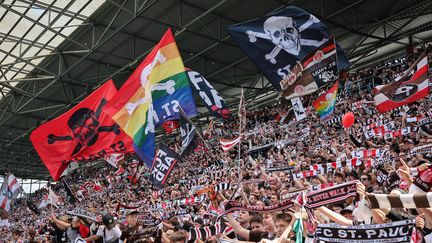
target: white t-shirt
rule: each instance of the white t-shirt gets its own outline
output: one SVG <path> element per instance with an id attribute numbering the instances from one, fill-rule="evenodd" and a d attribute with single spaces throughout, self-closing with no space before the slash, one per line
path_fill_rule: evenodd
<path id="1" fill-rule="evenodd" d="M 118 240 L 122 234 L 121 230 L 116 226 L 109 230 L 104 228 L 106 227 L 102 225 L 101 226 L 100 225 L 96 234 L 102 238 L 104 243 L 118 242 L 115 240 Z"/>

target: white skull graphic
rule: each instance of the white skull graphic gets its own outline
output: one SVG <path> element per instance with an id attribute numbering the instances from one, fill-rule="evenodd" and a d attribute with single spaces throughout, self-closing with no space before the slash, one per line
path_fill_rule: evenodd
<path id="1" fill-rule="evenodd" d="M 279 16 L 272 16 L 265 21 L 263 25 L 264 30 L 266 34 L 270 37 L 273 44 L 283 49 L 287 52 L 293 55 L 298 55 L 300 51 L 301 47 L 299 31 L 295 24 L 295 22 L 291 17 Z"/>

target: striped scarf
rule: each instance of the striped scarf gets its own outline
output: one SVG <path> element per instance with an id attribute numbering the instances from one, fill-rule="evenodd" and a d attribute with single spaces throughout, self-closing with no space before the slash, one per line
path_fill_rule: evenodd
<path id="1" fill-rule="evenodd" d="M 356 192 L 358 180 L 345 183 L 315 191 L 310 192 L 306 195 L 306 199 L 305 208 L 312 209 L 330 204 L 338 203 L 339 202 L 344 201 L 349 198 L 357 195 L 357 192 Z"/>
<path id="2" fill-rule="evenodd" d="M 202 227 L 196 227 L 189 229 L 189 236 L 188 241 L 198 239 L 208 239 L 212 236 L 222 233 L 226 234 L 226 230 L 231 231 L 230 227 L 226 227 L 225 224 L 221 224 L 220 219 L 215 225 Z"/>
<path id="3" fill-rule="evenodd" d="M 392 194 L 366 194 L 366 197 L 369 203 L 371 209 L 380 208 L 405 208 L 409 209 L 422 208 L 428 208 L 432 207 L 432 192 L 428 193 L 418 193 L 398 195 Z"/>

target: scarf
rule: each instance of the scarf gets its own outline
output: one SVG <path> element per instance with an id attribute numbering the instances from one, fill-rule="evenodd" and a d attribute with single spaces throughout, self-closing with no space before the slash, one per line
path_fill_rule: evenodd
<path id="1" fill-rule="evenodd" d="M 405 208 L 409 209 L 422 208 L 427 208 L 432 207 L 432 192 L 428 193 L 418 193 L 398 195 L 390 194 L 366 194 L 366 197 L 369 203 L 371 209 L 378 208 Z"/>
<path id="2" fill-rule="evenodd" d="M 383 224 L 348 226 L 343 226 L 336 224 L 319 224 L 315 232 L 315 239 L 319 242 L 350 242 L 373 243 L 395 242 L 402 243 L 410 243 L 413 231 L 415 227 L 415 219 L 410 220 L 406 220 Z"/>
<path id="3" fill-rule="evenodd" d="M 279 211 L 282 211 L 289 208 L 293 207 L 292 199 L 287 199 L 285 200 L 281 200 L 278 204 L 274 205 L 266 206 L 259 206 L 247 205 L 234 201 L 228 201 L 225 205 L 225 210 L 218 216 L 220 217 L 223 215 L 236 211 L 245 211 L 261 213 L 267 213 Z"/>
<path id="4" fill-rule="evenodd" d="M 306 195 L 306 199 L 305 208 L 312 209 L 327 205 L 336 203 L 344 201 L 350 197 L 356 196 L 358 192 L 356 192 L 358 180 L 345 183 L 315 191 L 310 192 Z"/>

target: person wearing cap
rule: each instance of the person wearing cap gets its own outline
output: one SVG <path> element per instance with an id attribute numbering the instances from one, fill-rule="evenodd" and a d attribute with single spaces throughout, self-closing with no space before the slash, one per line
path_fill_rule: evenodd
<path id="1" fill-rule="evenodd" d="M 133 210 L 126 212 L 127 229 L 123 231 L 121 236 L 120 238 L 123 242 L 127 242 L 133 239 L 133 234 L 137 231 L 139 226 L 138 227 L 137 221 L 138 211 Z"/>
<path id="2" fill-rule="evenodd" d="M 101 239 L 103 240 L 103 243 L 119 243 L 122 233 L 119 227 L 116 225 L 114 217 L 111 214 L 107 213 L 102 218 L 103 225 L 99 226 L 97 233 L 94 235 L 84 239 L 86 241 L 95 241 Z"/>

